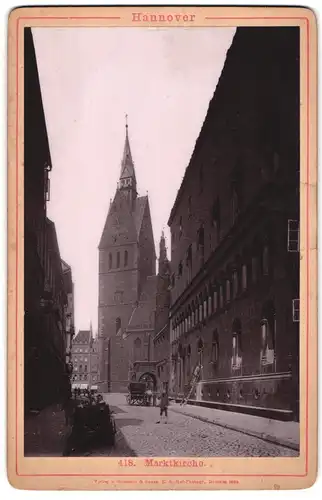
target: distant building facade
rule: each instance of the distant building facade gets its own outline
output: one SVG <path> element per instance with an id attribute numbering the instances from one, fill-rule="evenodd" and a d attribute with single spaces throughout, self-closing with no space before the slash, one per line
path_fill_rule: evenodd
<path id="1" fill-rule="evenodd" d="M 217 408 L 269 415 L 280 419 L 297 419 L 299 395 L 299 30 L 295 28 L 238 28 L 225 62 L 223 70 L 169 219 L 171 234 L 171 359 L 170 392 L 180 399 L 189 389 L 194 368 L 200 364 L 202 375 L 189 398 Z"/>
<path id="2" fill-rule="evenodd" d="M 100 364 L 100 390 L 105 391 L 126 391 L 134 360 L 147 361 L 151 355 L 151 335 L 154 330 L 155 250 L 148 196 L 138 197 L 135 171 L 130 146 L 127 127 L 119 182 L 114 199 L 110 206 L 99 246 L 99 295 L 98 316 Z"/>
<path id="3" fill-rule="evenodd" d="M 93 342 L 91 330 L 80 330 L 77 334 L 73 340 L 72 345 L 72 353 L 73 375 L 72 380 L 73 382 L 72 387 L 89 386 L 91 381 L 91 354 L 92 342 Z"/>
<path id="4" fill-rule="evenodd" d="M 25 27 L 24 32 L 24 162 L 24 334 L 24 406 L 26 414 L 31 410 L 39 410 L 51 404 L 61 402 L 64 398 L 69 382 L 66 360 L 66 312 L 68 292 L 65 288 L 63 272 L 55 227 L 54 223 L 47 218 L 47 202 L 50 196 L 50 183 L 51 159 L 40 87 L 35 51 L 31 29 Z"/>
<path id="5" fill-rule="evenodd" d="M 154 357 L 158 391 L 164 389 L 168 390 L 170 375 L 170 326 L 169 317 L 171 297 L 170 286 L 171 273 L 170 264 L 167 255 L 166 242 L 163 232 L 160 240 L 159 263 L 156 290 L 155 325 L 155 332 L 153 340 L 154 344 Z"/>

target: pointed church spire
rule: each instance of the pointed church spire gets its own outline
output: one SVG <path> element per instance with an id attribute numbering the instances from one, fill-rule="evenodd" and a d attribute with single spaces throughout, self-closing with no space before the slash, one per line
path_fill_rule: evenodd
<path id="1" fill-rule="evenodd" d="M 165 237 L 163 229 L 162 231 L 159 247 L 159 274 L 164 274 L 166 269 L 167 269 L 169 261 L 168 262 L 167 253 L 166 242 Z"/>
<path id="2" fill-rule="evenodd" d="M 121 169 L 120 180 L 125 179 L 132 178 L 134 182 L 136 182 L 135 175 L 134 165 L 131 152 L 128 131 L 128 117 L 126 114 L 126 133 L 124 149 L 122 161 L 121 165 Z"/>

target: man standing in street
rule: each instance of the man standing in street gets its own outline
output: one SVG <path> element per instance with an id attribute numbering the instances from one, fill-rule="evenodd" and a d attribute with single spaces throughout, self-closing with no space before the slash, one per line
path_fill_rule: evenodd
<path id="1" fill-rule="evenodd" d="M 164 415 L 164 423 L 168 424 L 168 412 L 169 400 L 167 392 L 164 390 L 163 390 L 161 395 L 160 404 L 160 420 L 156 423 L 161 423 L 162 420 L 163 422 L 163 413 Z"/>

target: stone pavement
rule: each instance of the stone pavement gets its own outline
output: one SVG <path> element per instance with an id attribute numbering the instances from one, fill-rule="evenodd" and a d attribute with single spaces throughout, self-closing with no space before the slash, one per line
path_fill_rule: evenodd
<path id="1" fill-rule="evenodd" d="M 179 413 L 196 418 L 202 421 L 218 425 L 225 428 L 238 431 L 248 435 L 263 439 L 269 442 L 282 445 L 298 451 L 299 450 L 300 430 L 298 422 L 289 422 L 281 421 L 245 414 L 221 410 L 194 405 L 187 404 L 182 406 L 178 403 L 171 402 L 169 409 L 174 412 Z"/>
<path id="2" fill-rule="evenodd" d="M 159 417 L 159 408 L 155 407 L 131 406 L 126 403 L 125 394 L 105 394 L 104 399 L 115 408 L 115 414 L 116 424 L 128 445 L 134 452 L 136 456 L 152 457 L 251 457 L 298 456 L 298 452 L 291 448 L 272 443 L 254 436 L 215 424 L 211 421 L 206 421 L 186 413 L 189 408 L 185 408 L 177 411 L 176 405 L 170 405 L 168 423 L 157 424 Z"/>

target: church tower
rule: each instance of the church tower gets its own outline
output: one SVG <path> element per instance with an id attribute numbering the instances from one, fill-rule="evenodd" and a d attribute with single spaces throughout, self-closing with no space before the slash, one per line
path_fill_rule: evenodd
<path id="1" fill-rule="evenodd" d="M 138 197 L 135 169 L 130 146 L 128 126 L 126 122 L 125 146 L 121 163 L 120 176 L 114 198 L 110 205 L 99 245 L 99 289 L 98 322 L 100 345 L 100 378 L 102 391 L 108 391 L 108 382 L 111 376 L 111 359 L 114 358 L 114 378 L 125 379 L 124 366 L 128 362 L 124 359 L 120 360 L 119 370 L 115 367 L 116 357 L 124 354 L 124 349 L 111 353 L 111 339 L 115 338 L 124 339 L 127 335 L 127 329 L 134 312 L 138 306 L 142 292 L 145 287 L 149 277 L 155 276 L 155 264 L 156 258 L 148 196 Z"/>

